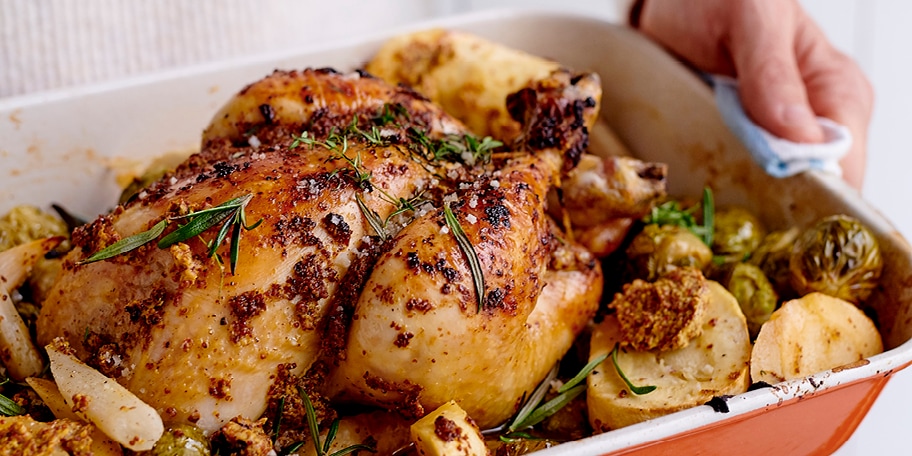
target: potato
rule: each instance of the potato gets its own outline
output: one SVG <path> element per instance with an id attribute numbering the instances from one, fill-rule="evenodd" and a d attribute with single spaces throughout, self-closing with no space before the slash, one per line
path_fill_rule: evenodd
<path id="1" fill-rule="evenodd" d="M 410 428 L 410 434 L 419 455 L 428 456 L 486 455 L 487 452 L 483 437 L 474 422 L 469 419 L 465 411 L 454 402 L 454 400 L 446 403 L 413 424 Z"/>
<path id="2" fill-rule="evenodd" d="M 785 302 L 761 328 L 755 343 L 751 357 L 751 377 L 754 382 L 762 381 L 772 384 L 787 380 L 803 377 L 829 369 L 855 362 L 883 351 L 882 340 L 874 324 L 862 311 L 847 301 L 820 293 L 811 293 L 801 298 Z"/>
<path id="3" fill-rule="evenodd" d="M 749 385 L 748 366 L 751 348 L 746 321 L 735 298 L 717 282 L 707 281 L 710 293 L 704 317 L 702 334 L 694 339 L 684 348 L 663 352 L 655 351 L 621 351 L 618 355 L 618 365 L 635 386 L 655 385 L 655 391 L 641 395 L 632 394 L 620 377 L 610 358 L 606 360 L 589 375 L 587 394 L 590 423 L 597 432 L 605 432 L 706 403 L 714 396 L 739 394 L 746 391 Z M 610 352 L 620 340 L 618 322 L 613 316 L 609 316 L 593 330 L 590 351 L 590 360 Z"/>
<path id="4" fill-rule="evenodd" d="M 18 312 L 10 296 L 11 292 L 24 283 L 34 264 L 62 241 L 63 237 L 53 237 L 29 242 L 4 251 L 0 255 L 0 275 L 3 279 L 0 283 L 0 359 L 7 370 L 10 377 L 16 380 L 23 380 L 24 378 L 37 375 L 43 370 L 44 362 L 32 341 L 27 327 Z"/>
<path id="5" fill-rule="evenodd" d="M 557 63 L 513 49 L 464 33 L 434 29 L 395 37 L 387 41 L 365 68 L 369 72 L 393 84 L 404 83 L 442 106 L 446 111 L 465 123 L 476 135 L 493 137 L 508 143 L 520 133 L 520 125 L 507 113 L 506 97 L 534 81 L 545 78 L 561 66 Z"/>
<path id="6" fill-rule="evenodd" d="M 61 394 L 69 405 L 80 415 L 99 428 L 108 436 L 122 445 L 134 451 L 143 451 L 151 449 L 164 432 L 163 422 L 157 411 L 114 380 L 105 376 L 91 367 L 84 364 L 73 356 L 65 352 L 64 348 L 52 343 L 46 347 L 50 361 L 51 370 Z"/>

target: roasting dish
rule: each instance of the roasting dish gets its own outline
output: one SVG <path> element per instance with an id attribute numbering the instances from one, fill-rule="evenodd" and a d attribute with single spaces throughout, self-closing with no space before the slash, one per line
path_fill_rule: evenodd
<path id="1" fill-rule="evenodd" d="M 572 66 L 597 72 L 602 77 L 603 103 L 600 121 L 611 127 L 638 158 L 669 163 L 669 193 L 694 196 L 707 184 L 718 190 L 721 204 L 739 204 L 756 208 L 764 219 L 778 225 L 805 224 L 830 213 L 849 213 L 864 221 L 877 235 L 885 254 L 884 279 L 871 301 L 876 312 L 886 351 L 855 366 L 842 368 L 729 398 L 727 414 L 702 406 L 548 450 L 540 454 L 602 454 L 729 453 L 732 448 L 760 453 L 826 454 L 835 450 L 849 437 L 892 374 L 912 362 L 912 293 L 903 286 L 911 280 L 912 251 L 893 227 L 838 178 L 812 172 L 781 181 L 765 175 L 726 128 L 716 111 L 709 88 L 696 76 L 657 47 L 626 28 L 575 16 L 510 11 L 459 17 L 413 28 L 442 27 L 468 31 Z M 46 207 L 53 201 L 87 217 L 107 211 L 119 192 L 123 177 L 134 175 L 162 152 L 193 150 L 208 118 L 239 88 L 277 68 L 334 67 L 344 70 L 359 67 L 392 33 L 299 52 L 210 65 L 114 84 L 0 101 L 0 151 L 5 161 L 0 199 L 0 212 L 22 202 Z M 601 147 L 596 129 L 592 148 Z"/>

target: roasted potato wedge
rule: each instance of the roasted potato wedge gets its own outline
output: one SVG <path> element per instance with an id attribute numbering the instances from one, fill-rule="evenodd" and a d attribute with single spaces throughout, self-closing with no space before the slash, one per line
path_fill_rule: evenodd
<path id="1" fill-rule="evenodd" d="M 710 295 L 705 313 L 702 334 L 694 339 L 684 348 L 663 352 L 655 351 L 621 351 L 618 355 L 618 366 L 635 386 L 655 385 L 655 391 L 641 395 L 635 395 L 630 391 L 609 359 L 603 362 L 588 378 L 587 398 L 590 422 L 596 432 L 612 430 L 706 403 L 714 396 L 739 394 L 746 391 L 749 385 L 748 364 L 751 346 L 745 319 L 735 298 L 717 282 L 707 281 Z M 621 339 L 616 317 L 609 316 L 594 328 L 591 342 L 590 359 L 609 353 Z"/>
<path id="2" fill-rule="evenodd" d="M 508 143 L 520 133 L 520 125 L 507 111 L 505 101 L 509 95 L 540 79 L 544 79 L 561 66 L 557 63 L 465 33 L 436 29 L 398 36 L 388 40 L 365 68 L 369 73 L 395 84 L 404 83 L 439 104 L 448 112 L 463 122 L 478 136 L 491 136 Z"/>
<path id="3" fill-rule="evenodd" d="M 754 382 L 764 381 L 771 384 L 802 377 L 843 365 L 855 362 L 883 351 L 882 340 L 873 322 L 862 311 L 847 301 L 821 293 L 812 293 L 784 303 L 761 328 L 751 355 L 751 377 Z"/>
<path id="4" fill-rule="evenodd" d="M 413 424 L 410 429 L 411 438 L 415 445 L 417 454 L 424 456 L 463 456 L 486 455 L 487 451 L 482 435 L 477 427 L 464 410 L 453 401 L 449 401 Z"/>

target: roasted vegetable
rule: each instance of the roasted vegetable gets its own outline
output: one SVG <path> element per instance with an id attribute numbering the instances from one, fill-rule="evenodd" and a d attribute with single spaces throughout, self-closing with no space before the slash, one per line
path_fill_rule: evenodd
<path id="1" fill-rule="evenodd" d="M 722 267 L 715 277 L 737 300 L 746 318 L 750 334 L 752 338 L 756 337 L 762 324 L 767 321 L 777 306 L 778 297 L 772 285 L 760 268 L 754 265 L 745 263 L 728 263 Z"/>
<path id="2" fill-rule="evenodd" d="M 843 215 L 837 215 L 824 218 L 803 233 L 795 243 L 790 261 L 790 284 L 801 295 L 817 291 L 840 298 L 858 305 L 866 299 L 877 285 L 882 271 L 883 263 L 878 242 L 872 233 L 857 219 Z"/>
<path id="3" fill-rule="evenodd" d="M 712 251 L 695 235 L 687 229 L 679 226 L 650 224 L 645 226 L 641 232 L 635 236 L 626 251 L 632 278 L 638 278 L 649 281 L 654 281 L 671 270 L 682 267 L 692 267 L 703 270 L 712 260 Z"/>
<path id="4" fill-rule="evenodd" d="M 211 453 L 209 442 L 201 428 L 187 424 L 180 424 L 168 428 L 157 442 L 150 452 L 150 456 L 209 456 Z"/>
<path id="5" fill-rule="evenodd" d="M 766 231 L 759 219 L 749 211 L 741 207 L 733 206 L 724 208 L 717 208 L 715 214 L 714 236 L 712 245 L 712 249 L 715 254 L 740 260 L 746 258 L 758 246 L 765 235 Z"/>
<path id="6" fill-rule="evenodd" d="M 763 381 L 772 384 L 809 375 L 843 365 L 852 363 L 879 353 L 883 350 L 881 338 L 873 322 L 859 309 L 846 301 L 819 293 L 811 293 L 801 298 L 784 303 L 763 326 L 755 342 L 750 361 L 751 378 L 755 382 Z"/>
<path id="7" fill-rule="evenodd" d="M 748 262 L 760 268 L 772 285 L 780 299 L 790 299 L 799 297 L 791 287 L 789 265 L 795 241 L 802 232 L 798 227 L 793 227 L 786 230 L 771 232 L 765 236 L 759 245 L 753 252 Z"/>
<path id="8" fill-rule="evenodd" d="M 0 251 L 6 250 L 10 248 L 36 240 L 56 236 L 69 236 L 66 224 L 58 218 L 35 207 L 26 205 L 21 205 L 13 208 L 0 219 Z"/>

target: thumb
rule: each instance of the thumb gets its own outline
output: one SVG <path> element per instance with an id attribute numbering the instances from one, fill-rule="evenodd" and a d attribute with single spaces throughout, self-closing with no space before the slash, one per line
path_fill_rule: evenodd
<path id="1" fill-rule="evenodd" d="M 810 143 L 824 141 L 824 135 L 808 100 L 808 94 L 799 68 L 794 46 L 794 31 L 787 28 L 777 33 L 761 33 L 760 29 L 789 27 L 788 24 L 757 24 L 764 21 L 761 16 L 747 21 L 746 26 L 732 32 L 741 36 L 733 36 L 731 51 L 732 57 L 738 77 L 742 102 L 747 113 L 756 123 L 775 135 L 794 142 Z"/>

